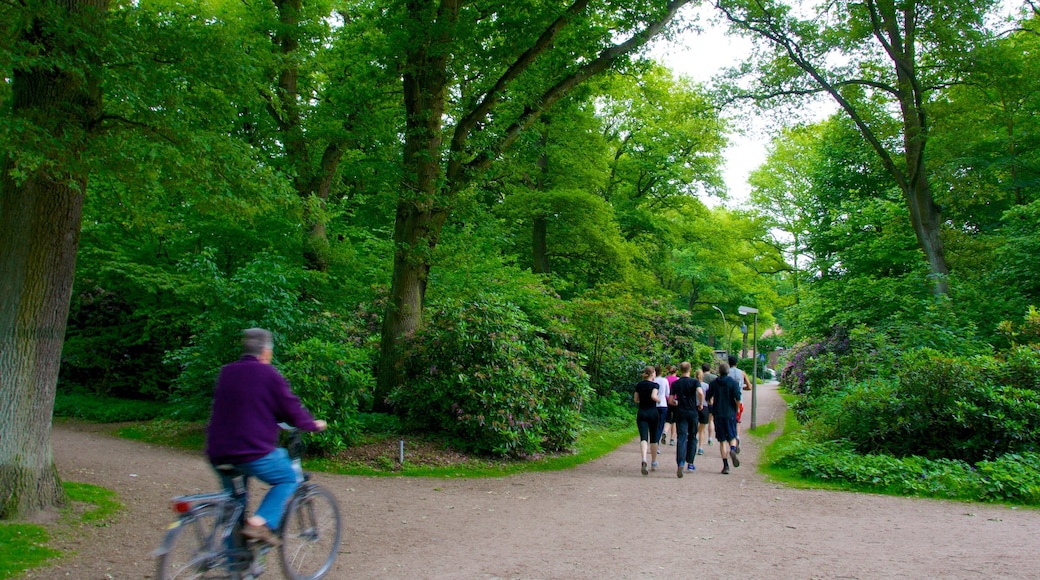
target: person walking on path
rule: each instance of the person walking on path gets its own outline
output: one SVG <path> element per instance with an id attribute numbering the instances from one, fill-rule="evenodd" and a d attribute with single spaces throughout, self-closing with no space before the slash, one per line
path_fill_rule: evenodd
<path id="1" fill-rule="evenodd" d="M 661 366 L 655 366 L 655 376 L 653 380 L 658 386 L 658 395 L 657 410 L 659 414 L 659 418 L 658 427 L 656 433 L 656 439 L 661 445 L 665 445 L 664 430 L 668 413 L 668 406 L 667 399 L 670 393 L 670 386 L 667 378 L 663 375 Z M 656 455 L 653 458 L 652 467 L 657 468 L 657 460 Z M 660 447 L 657 452 L 660 453 Z"/>
<path id="2" fill-rule="evenodd" d="M 665 444 L 666 438 L 669 445 L 674 446 L 676 442 L 677 433 L 676 429 L 675 406 L 668 405 L 661 442 L 661 446 Z M 674 365 L 668 365 L 666 379 L 669 386 L 669 395 L 671 392 L 672 386 L 678 378 L 677 374 L 678 370 Z"/>
<path id="3" fill-rule="evenodd" d="M 740 402 L 740 386 L 729 374 L 729 366 L 725 363 L 719 363 L 719 377 L 710 383 L 707 395 L 708 402 L 713 406 L 713 412 L 716 436 L 720 445 L 720 454 L 723 460 L 722 474 L 729 474 L 729 459 L 732 458 L 734 467 L 739 467 L 740 463 L 736 435 L 736 419 L 737 409 Z"/>
<path id="4" fill-rule="evenodd" d="M 742 389 L 743 390 L 748 391 L 752 390 L 750 381 L 747 375 L 743 370 L 738 368 L 739 361 L 735 355 L 728 355 L 728 362 L 730 369 L 730 374 Z"/>
<path id="5" fill-rule="evenodd" d="M 749 391 L 752 389 L 750 381 L 746 373 L 737 367 L 739 361 L 735 355 L 728 355 L 728 362 L 730 369 L 729 374 L 743 390 Z M 738 402 L 738 408 L 736 418 L 736 430 L 734 433 L 737 442 L 736 446 L 739 451 L 740 444 L 740 420 L 743 408 L 742 402 Z M 738 395 L 742 400 L 742 392 L 738 389 Z"/>
<path id="6" fill-rule="evenodd" d="M 704 389 L 706 395 L 709 386 L 718 376 L 711 372 L 711 367 L 709 363 L 702 363 L 701 368 L 703 375 L 700 380 L 704 383 Z M 710 404 L 706 402 L 705 406 L 707 410 L 708 420 L 706 438 L 709 446 L 711 445 L 714 432 L 714 425 L 713 421 L 712 408 Z"/>
<path id="7" fill-rule="evenodd" d="M 243 355 L 238 361 L 224 366 L 221 370 L 215 387 L 211 418 L 207 430 L 206 454 L 212 466 L 233 465 L 248 477 L 255 477 L 271 486 L 253 515 L 248 517 L 242 529 L 243 536 L 275 545 L 280 542 L 273 531 L 278 529 L 285 506 L 301 481 L 285 449 L 276 446 L 281 421 L 306 431 L 323 431 L 327 422 L 314 419 L 291 390 L 287 381 L 271 363 L 273 356 L 273 334 L 265 329 L 252 328 L 243 331 Z M 234 490 L 233 479 L 218 472 L 223 488 Z"/>
<path id="8" fill-rule="evenodd" d="M 672 384 L 672 395 L 670 402 L 673 408 L 675 417 L 677 434 L 676 456 L 677 470 L 677 477 L 682 479 L 684 472 L 684 466 L 690 473 L 695 470 L 694 462 L 697 454 L 698 442 L 696 437 L 698 421 L 698 408 L 702 402 L 703 395 L 698 381 L 690 376 L 692 365 L 688 362 L 681 362 L 680 367 L 681 376 Z"/>
<path id="9" fill-rule="evenodd" d="M 710 419 L 710 412 L 706 400 L 707 384 L 704 380 L 704 374 L 703 369 L 697 369 L 694 379 L 698 382 L 699 391 L 698 394 L 698 404 L 697 409 L 698 413 L 697 436 L 698 447 L 697 451 L 697 455 L 703 455 L 704 451 L 702 445 L 706 434 L 710 429 L 709 421 Z"/>
<path id="10" fill-rule="evenodd" d="M 657 410 L 657 405 L 659 398 L 659 386 L 654 380 L 656 372 L 653 366 L 646 366 L 643 373 L 643 380 L 636 384 L 634 395 L 634 402 L 638 405 L 637 416 L 637 426 L 640 437 L 640 448 L 642 461 L 641 469 L 643 476 L 648 475 L 648 467 L 647 456 L 648 450 L 652 455 L 654 468 L 657 464 L 656 457 L 658 451 L 659 431 L 659 414 Z M 650 438 L 656 435 L 657 439 L 651 443 Z"/>

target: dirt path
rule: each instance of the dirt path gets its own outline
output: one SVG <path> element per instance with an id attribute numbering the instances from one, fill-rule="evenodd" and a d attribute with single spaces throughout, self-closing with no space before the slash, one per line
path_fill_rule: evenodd
<path id="1" fill-rule="evenodd" d="M 705 449 L 696 473 L 678 480 L 675 474 L 674 447 L 664 447 L 660 470 L 645 478 L 640 473 L 637 440 L 610 455 L 568 471 L 479 480 L 448 480 L 317 475 L 338 497 L 345 516 L 345 542 L 331 578 L 669 578 L 694 576 L 760 578 L 917 578 L 1038 577 L 1040 569 L 1040 510 L 872 495 L 789 489 L 767 482 L 756 472 L 758 442 L 744 437 L 743 465 L 724 477 L 716 445 Z M 171 517 L 167 505 L 171 496 L 212 490 L 217 483 L 200 456 L 166 448 L 120 440 L 88 427 L 56 426 L 53 435 L 56 461 L 63 478 L 97 484 L 116 490 L 127 509 L 113 526 L 85 529 L 82 535 L 65 541 L 75 555 L 24 578 L 135 579 L 152 577 L 151 555 Z M 759 390 L 759 424 L 782 420 L 784 404 L 771 384 Z"/>

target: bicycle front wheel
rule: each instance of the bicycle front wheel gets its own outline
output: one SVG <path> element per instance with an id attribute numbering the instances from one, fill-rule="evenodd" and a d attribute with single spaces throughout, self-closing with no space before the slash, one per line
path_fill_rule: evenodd
<path id="1" fill-rule="evenodd" d="M 315 485 L 310 485 L 304 493 L 294 496 L 287 508 L 282 523 L 282 544 L 280 548 L 283 571 L 289 580 L 316 580 L 323 577 L 331 568 L 337 556 L 342 533 L 339 509 L 334 496 L 326 490 Z"/>
<path id="2" fill-rule="evenodd" d="M 170 528 L 158 553 L 157 580 L 183 580 L 228 578 L 228 571 L 221 566 L 222 551 L 219 546 L 214 546 L 214 532 L 218 518 L 218 508 L 208 507 L 197 511 L 194 517 L 179 520 Z"/>

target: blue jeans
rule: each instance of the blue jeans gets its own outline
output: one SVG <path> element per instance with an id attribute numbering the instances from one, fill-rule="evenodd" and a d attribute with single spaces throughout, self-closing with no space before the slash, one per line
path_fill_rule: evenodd
<path id="1" fill-rule="evenodd" d="M 248 486 L 248 477 L 255 477 L 271 486 L 269 491 L 263 499 L 255 514 L 265 520 L 270 529 L 277 530 L 281 522 L 282 515 L 288 501 L 300 483 L 300 479 L 289 458 L 287 450 L 283 448 L 277 448 L 263 458 L 251 462 L 235 465 L 239 470 L 245 473 L 247 477 L 246 482 Z M 225 489 L 233 492 L 233 483 L 231 479 L 220 474 L 221 483 Z"/>
<path id="2" fill-rule="evenodd" d="M 685 412 L 676 412 L 677 443 L 676 454 L 677 465 L 681 467 L 686 464 L 693 465 L 695 459 L 698 446 L 697 432 L 698 416 L 695 410 L 693 413 Z"/>

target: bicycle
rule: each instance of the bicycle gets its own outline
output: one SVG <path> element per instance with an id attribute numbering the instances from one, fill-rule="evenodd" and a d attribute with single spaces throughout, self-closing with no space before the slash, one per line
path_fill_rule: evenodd
<path id="1" fill-rule="evenodd" d="M 214 579 L 253 580 L 265 571 L 265 555 L 273 548 L 265 543 L 246 539 L 239 533 L 245 518 L 246 476 L 231 465 L 219 465 L 217 469 L 232 478 L 234 490 L 174 497 L 171 504 L 178 517 L 168 528 L 160 548 L 156 550 L 158 580 Z M 289 453 L 297 470 L 302 476 L 302 482 L 287 503 L 280 528 L 275 532 L 281 541 L 279 548 L 282 571 L 289 580 L 316 580 L 321 578 L 333 567 L 342 535 L 340 514 L 337 502 L 329 491 L 310 481 L 310 475 L 300 468 L 303 445 L 300 432 L 293 429 L 290 433 Z"/>

